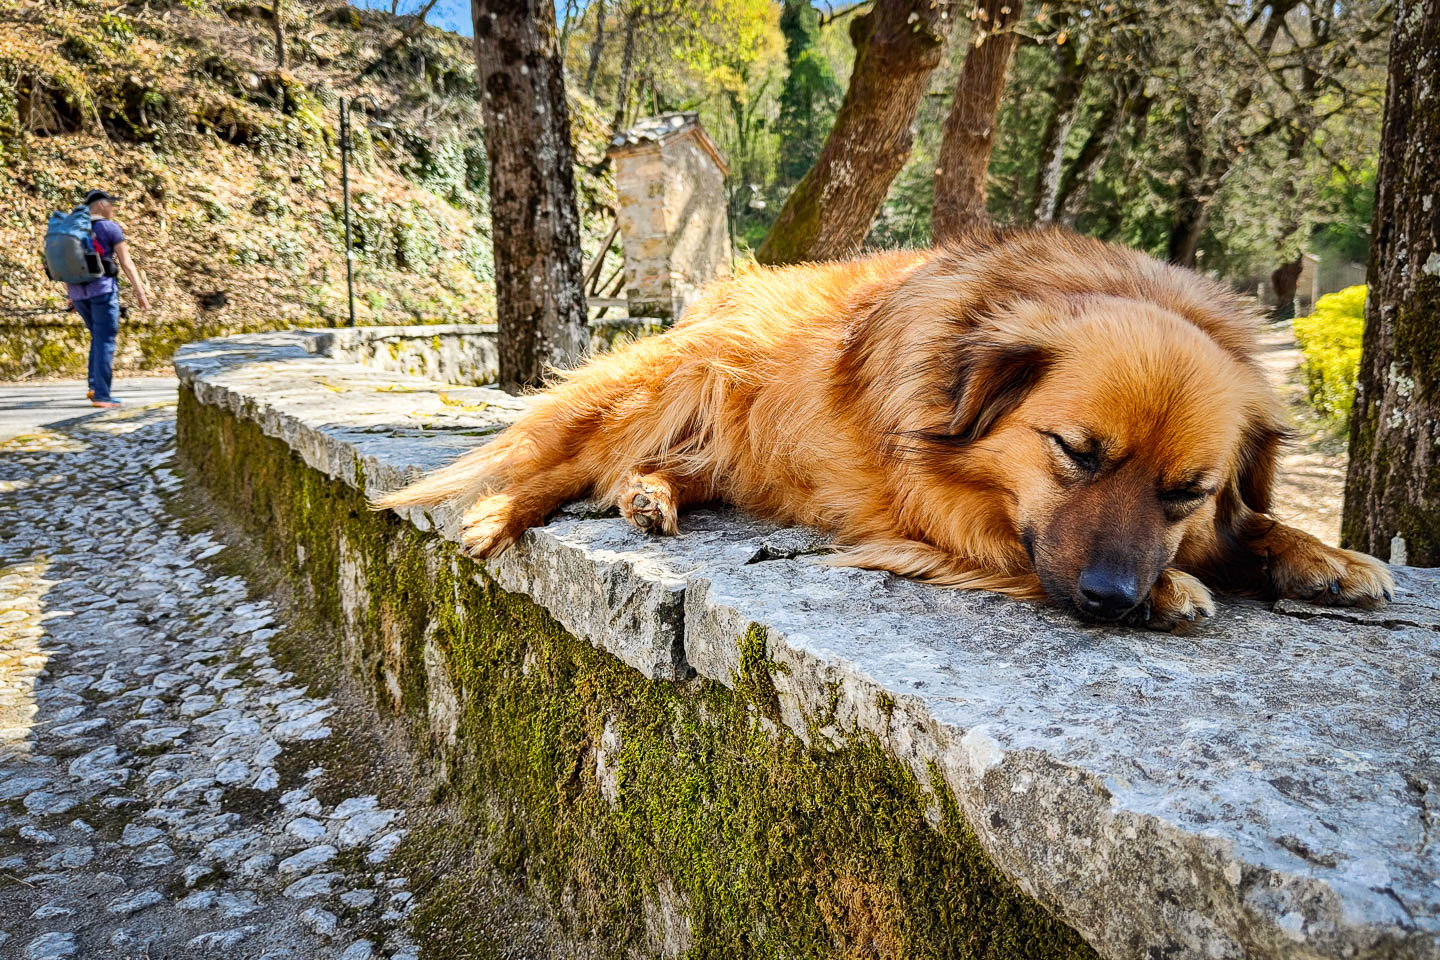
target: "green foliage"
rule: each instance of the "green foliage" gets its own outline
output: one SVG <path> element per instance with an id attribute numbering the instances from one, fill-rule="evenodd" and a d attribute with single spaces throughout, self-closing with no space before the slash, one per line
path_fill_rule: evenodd
<path id="1" fill-rule="evenodd" d="M 785 0 L 780 19 L 780 29 L 784 36 L 788 72 L 779 96 L 779 115 L 775 128 L 779 141 L 779 163 L 777 185 L 787 187 L 798 181 L 810 168 L 818 157 L 840 104 L 843 92 L 836 81 L 834 71 L 817 46 L 820 30 L 818 13 L 808 0 Z"/>
<path id="2" fill-rule="evenodd" d="M 488 210 L 488 165 L 484 147 L 482 130 L 470 130 L 468 136 L 434 141 L 416 134 L 408 135 L 406 143 L 406 153 L 401 162 L 407 178 L 446 199 L 457 207 L 479 214 Z"/>
<path id="3" fill-rule="evenodd" d="M 1314 246 L 1323 259 L 1334 258 L 1363 264 L 1367 260 L 1370 240 L 1369 229 L 1373 219 L 1377 165 L 1376 156 L 1366 156 L 1357 170 L 1335 169 L 1319 192 L 1318 202 L 1325 214 L 1314 235 Z"/>
<path id="4" fill-rule="evenodd" d="M 1295 337 L 1304 355 L 1303 371 L 1306 381 L 1311 405 L 1323 415 L 1338 423 L 1347 423 L 1352 410 L 1361 354 L 1364 329 L 1364 311 L 1367 289 L 1366 285 L 1357 285 L 1319 298 L 1312 315 L 1294 320 Z"/>

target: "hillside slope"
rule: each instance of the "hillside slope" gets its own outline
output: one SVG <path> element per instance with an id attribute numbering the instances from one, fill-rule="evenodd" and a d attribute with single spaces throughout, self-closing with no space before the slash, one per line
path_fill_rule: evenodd
<path id="1" fill-rule="evenodd" d="M 338 97 L 370 94 L 377 107 L 356 117 L 350 181 L 358 323 L 448 322 L 490 318 L 493 305 L 485 161 L 470 44 L 455 35 L 429 27 L 362 79 L 361 74 L 398 38 L 406 20 L 328 0 L 286 0 L 287 70 L 276 69 L 271 6 L 238 0 L 158 0 L 116 4 L 85 0 L 0 0 L 0 258 L 0 379 L 83 372 L 85 333 L 73 314 L 58 313 L 64 296 L 44 275 L 38 252 L 49 211 L 70 208 L 87 188 L 104 186 L 124 200 L 117 213 L 151 288 L 155 308 L 143 315 L 133 310 L 122 330 L 119 366 L 135 369 L 161 367 L 178 343 L 223 332 L 344 323 L 346 311 L 338 124 Z M 608 225 L 609 182 L 581 170 L 581 203 L 590 247 Z M 582 164 L 596 161 L 607 131 L 587 101 L 572 101 L 577 147 Z"/>

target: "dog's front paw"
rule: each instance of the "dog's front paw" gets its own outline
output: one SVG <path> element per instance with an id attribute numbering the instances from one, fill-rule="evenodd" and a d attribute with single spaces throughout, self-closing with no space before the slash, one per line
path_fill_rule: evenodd
<path id="1" fill-rule="evenodd" d="M 1215 605 L 1209 589 L 1195 577 L 1173 568 L 1165 568 L 1159 575 L 1146 600 L 1129 618 L 1131 624 L 1168 632 L 1182 623 L 1194 622 L 1200 617 L 1214 617 Z"/>
<path id="2" fill-rule="evenodd" d="M 461 517 L 460 544 L 466 554 L 475 558 L 485 558 L 497 555 L 512 544 L 523 530 L 523 525 L 516 524 L 512 505 L 505 495 L 495 495 L 480 500 L 467 510 Z"/>
<path id="3" fill-rule="evenodd" d="M 678 511 L 673 490 L 667 481 L 653 474 L 645 476 L 635 476 L 619 501 L 621 516 L 641 531 L 654 534 L 673 535 L 678 534 Z"/>
<path id="4" fill-rule="evenodd" d="M 1317 604 L 1347 606 L 1370 606 L 1393 599 L 1394 581 L 1385 565 L 1367 554 L 1329 546 L 1313 538 L 1295 539 L 1284 551 L 1270 556 L 1270 574 L 1277 596 L 1305 600 Z"/>

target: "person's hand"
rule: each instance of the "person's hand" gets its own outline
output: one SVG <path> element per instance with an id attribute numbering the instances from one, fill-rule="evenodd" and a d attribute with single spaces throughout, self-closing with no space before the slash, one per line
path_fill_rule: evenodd
<path id="1" fill-rule="evenodd" d="M 137 291 L 136 302 L 137 300 L 137 308 L 142 311 L 150 309 L 150 303 L 146 294 L 142 291 Z"/>
<path id="2" fill-rule="evenodd" d="M 66 311 L 75 311 L 75 305 L 73 299 L 67 298 L 66 301 Z"/>

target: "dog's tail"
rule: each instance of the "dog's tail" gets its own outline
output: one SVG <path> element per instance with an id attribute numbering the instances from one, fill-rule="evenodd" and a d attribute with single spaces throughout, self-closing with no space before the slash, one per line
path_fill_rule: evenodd
<path id="1" fill-rule="evenodd" d="M 471 502 L 504 489 L 517 481 L 544 473 L 578 456 L 593 422 L 594 411 L 613 402 L 615 391 L 595 390 L 599 364 L 591 363 L 574 371 L 556 372 L 557 384 L 534 398 L 528 411 L 489 442 L 400 489 L 371 498 L 370 505 L 374 510 L 434 506 L 448 502 Z"/>
<path id="2" fill-rule="evenodd" d="M 513 444 L 505 442 L 507 436 L 503 434 L 495 440 L 462 456 L 452 463 L 428 474 L 403 488 L 371 498 L 370 507 L 377 510 L 411 507 L 433 506 L 470 494 L 470 500 L 496 484 L 504 473 L 504 466 Z"/>

